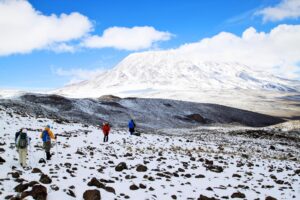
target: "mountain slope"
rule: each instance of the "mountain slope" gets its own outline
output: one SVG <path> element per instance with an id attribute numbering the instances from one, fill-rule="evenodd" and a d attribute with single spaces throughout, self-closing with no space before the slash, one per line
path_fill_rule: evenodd
<path id="1" fill-rule="evenodd" d="M 246 130 L 241 128 L 228 129 L 224 128 L 192 129 L 175 129 L 157 133 L 142 132 L 140 137 L 130 135 L 126 130 L 113 127 L 110 134 L 108 143 L 102 143 L 103 135 L 99 128 L 78 123 L 59 124 L 50 119 L 44 118 L 24 117 L 7 108 L 0 111 L 0 166 L 1 170 L 0 187 L 0 199 L 43 199 L 53 200 L 62 199 L 66 200 L 81 199 L 86 190 L 98 190 L 104 200 L 121 199 L 183 199 L 230 199 L 238 196 L 244 199 L 299 199 L 300 195 L 299 190 L 300 174 L 299 131 L 293 138 L 288 132 L 284 133 L 280 130 L 273 129 L 268 132 L 257 129 Z M 23 169 L 18 162 L 18 155 L 15 148 L 14 139 L 15 132 L 21 128 L 28 128 L 28 134 L 31 138 L 27 163 L 32 169 Z M 55 154 L 47 163 L 39 162 L 45 155 L 39 135 L 43 127 L 49 123 L 53 127 L 53 132 L 58 136 L 51 151 Z M 40 198 L 36 198 L 38 193 Z"/>
<path id="2" fill-rule="evenodd" d="M 137 93 L 149 90 L 200 90 L 240 89 L 263 90 L 290 92 L 295 92 L 299 89 L 294 86 L 297 82 L 284 79 L 265 73 L 256 71 L 245 65 L 236 63 L 205 62 L 197 60 L 183 58 L 169 52 L 148 52 L 131 54 L 122 61 L 112 70 L 105 73 L 91 80 L 71 85 L 57 91 L 58 94 L 79 97 L 99 97 L 105 92 L 109 91 L 114 92 L 124 93 L 132 91 Z"/>
<path id="3" fill-rule="evenodd" d="M 96 98 L 100 96 L 110 94 L 125 97 L 136 96 L 134 97 L 172 99 L 190 101 L 205 103 L 214 103 L 242 109 L 251 110 L 262 113 L 287 117 L 300 116 L 300 111 L 298 101 L 285 99 L 285 96 L 293 96 L 299 95 L 300 82 L 298 81 L 284 79 L 264 72 L 255 71 L 251 67 L 238 63 L 207 62 L 185 56 L 181 56 L 175 51 L 159 51 L 155 52 L 147 52 L 131 54 L 122 61 L 113 69 L 102 74 L 95 78 L 65 87 L 52 92 L 52 93 L 75 98 L 93 97 Z"/>
<path id="4" fill-rule="evenodd" d="M 44 117 L 54 119 L 61 122 L 75 121 L 88 124 L 98 125 L 105 121 L 109 122 L 116 127 L 127 127 L 127 123 L 130 118 L 134 119 L 140 128 L 148 129 L 175 128 L 181 128 L 201 126 L 215 123 L 226 124 L 234 123 L 249 126 L 265 126 L 279 123 L 284 121 L 283 119 L 258 113 L 214 104 L 205 104 L 172 100 L 158 99 L 128 98 L 123 99 L 115 97 L 107 96 L 97 99 L 70 99 L 55 95 L 41 95 L 27 94 L 14 99 L 0 99 L 0 106 L 13 109 L 17 113 L 27 116 Z"/>

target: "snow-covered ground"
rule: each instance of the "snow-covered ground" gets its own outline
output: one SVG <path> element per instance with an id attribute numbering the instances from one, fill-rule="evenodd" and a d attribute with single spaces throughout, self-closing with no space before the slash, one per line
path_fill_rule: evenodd
<path id="1" fill-rule="evenodd" d="M 46 186 L 49 200 L 64 199 L 83 199 L 83 193 L 87 190 L 96 189 L 100 191 L 102 199 L 197 199 L 201 195 L 218 199 L 228 199 L 238 196 L 244 199 L 264 199 L 269 196 L 279 199 L 300 199 L 300 165 L 299 138 L 296 133 L 294 138 L 269 137 L 258 129 L 250 129 L 243 127 L 206 127 L 190 129 L 172 129 L 149 132 L 141 132 L 141 136 L 130 136 L 126 130 L 113 128 L 107 144 L 102 142 L 103 136 L 99 128 L 80 124 L 58 124 L 48 119 L 38 119 L 30 117 L 22 117 L 13 112 L 0 108 L 0 157 L 6 161 L 0 164 L 0 199 L 10 196 L 24 195 L 31 190 L 31 186 L 22 193 L 14 191 L 17 185 L 26 187 L 26 183 L 39 184 Z M 22 127 L 29 129 L 29 135 L 32 139 L 29 151 L 28 163 L 30 167 L 39 169 L 53 180 L 50 184 L 44 184 L 40 182 L 41 173 L 32 173 L 32 169 L 28 170 L 22 169 L 18 163 L 18 156 L 14 146 L 14 133 Z M 39 137 L 40 129 L 49 124 L 53 127 L 53 132 L 58 135 L 57 144 L 51 149 L 55 154 L 50 162 L 43 164 L 38 163 L 39 159 L 45 157 L 44 152 L 41 148 L 42 143 Z M 116 171 L 116 166 L 122 162 L 126 163 L 127 169 Z M 298 122 L 292 123 L 293 131 L 299 130 Z M 145 172 L 138 172 L 136 167 L 140 164 L 147 167 L 140 167 Z M 246 130 L 253 132 L 249 135 L 245 133 Z M 278 129 L 278 126 L 266 129 Z"/>

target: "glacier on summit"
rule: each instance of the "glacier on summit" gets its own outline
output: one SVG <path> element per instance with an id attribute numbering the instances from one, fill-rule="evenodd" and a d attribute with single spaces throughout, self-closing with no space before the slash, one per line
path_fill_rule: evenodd
<path id="1" fill-rule="evenodd" d="M 300 90 L 300 82 L 296 80 L 291 80 L 279 77 L 263 71 L 258 71 L 249 66 L 235 62 L 226 62 L 204 61 L 194 56 L 192 57 L 180 54 L 175 50 L 170 50 L 166 51 L 151 51 L 131 54 L 123 60 L 111 70 L 105 72 L 95 78 L 78 83 L 66 86 L 51 92 L 56 94 L 74 98 L 84 98 L 88 97 L 95 98 L 105 95 L 114 95 L 124 97 L 162 98 L 207 103 L 215 103 L 244 109 L 253 110 L 269 114 L 282 116 L 282 113 L 289 113 L 285 116 L 291 116 L 300 115 L 299 107 L 294 107 L 295 102 L 285 101 L 285 96 L 289 96 L 298 95 Z M 272 109 L 273 105 L 277 108 L 276 112 Z"/>

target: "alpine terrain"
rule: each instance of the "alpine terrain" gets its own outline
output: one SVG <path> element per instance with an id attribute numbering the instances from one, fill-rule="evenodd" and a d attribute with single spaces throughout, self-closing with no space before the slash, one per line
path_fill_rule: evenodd
<path id="1" fill-rule="evenodd" d="M 300 116 L 299 103 L 300 82 L 281 78 L 265 72 L 255 70 L 249 66 L 238 63 L 203 61 L 195 57 L 182 54 L 177 50 L 169 51 L 162 51 L 135 53 L 128 56 L 113 69 L 106 72 L 92 79 L 67 86 L 61 89 L 54 91 L 53 93 L 65 96 L 82 98 L 87 97 L 98 97 L 104 95 L 112 94 L 122 97 L 129 97 L 162 98 L 191 101 L 205 103 L 213 103 L 235 107 L 278 116 L 293 117 Z"/>

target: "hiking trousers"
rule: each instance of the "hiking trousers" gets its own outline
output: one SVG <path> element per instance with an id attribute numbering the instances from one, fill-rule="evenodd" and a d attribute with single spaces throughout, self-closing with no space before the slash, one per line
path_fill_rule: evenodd
<path id="1" fill-rule="evenodd" d="M 51 146 L 51 141 L 48 141 L 43 143 L 43 148 L 45 149 L 46 155 L 46 159 L 49 160 L 51 159 L 51 152 L 50 154 Z"/>
<path id="2" fill-rule="evenodd" d="M 27 152 L 27 148 L 22 149 L 20 148 L 18 149 L 19 153 L 19 161 L 21 165 L 21 166 L 26 167 L 26 162 Z"/>
<path id="3" fill-rule="evenodd" d="M 103 141 L 106 142 L 108 142 L 108 134 L 105 134 L 104 137 Z"/>
<path id="4" fill-rule="evenodd" d="M 135 131 L 134 128 L 129 128 L 129 131 L 131 135 L 133 135 Z"/>

